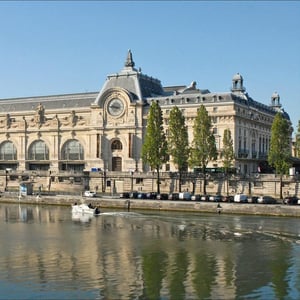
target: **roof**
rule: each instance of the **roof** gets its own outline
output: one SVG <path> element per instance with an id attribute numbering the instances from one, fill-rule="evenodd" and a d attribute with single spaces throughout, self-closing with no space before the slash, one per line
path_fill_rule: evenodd
<path id="1" fill-rule="evenodd" d="M 88 93 L 65 94 L 63 95 L 39 96 L 35 97 L 13 98 L 9 99 L 0 99 L 0 113 L 8 113 L 22 111 L 26 111 L 35 110 L 38 104 L 42 104 L 45 109 L 54 109 L 73 108 L 77 108 L 90 107 L 95 100 L 98 93 L 96 92 L 90 92 Z"/>
<path id="2" fill-rule="evenodd" d="M 134 68 L 135 63 L 132 58 L 132 54 L 130 50 L 128 52 L 126 61 L 122 70 L 115 74 L 108 75 L 106 81 L 103 86 L 95 102 L 98 105 L 102 96 L 107 91 L 112 88 L 121 88 L 126 90 L 132 95 L 132 99 L 141 101 L 146 97 L 157 95 L 162 95 L 164 91 L 162 86 L 160 80 L 149 76 Z"/>

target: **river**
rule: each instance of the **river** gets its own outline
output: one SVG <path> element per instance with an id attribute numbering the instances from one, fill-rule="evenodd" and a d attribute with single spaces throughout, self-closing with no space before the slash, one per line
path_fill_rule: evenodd
<path id="1" fill-rule="evenodd" d="M 300 219 L 296 218 L 194 213 L 139 211 L 103 210 L 101 216 L 72 216 L 70 207 L 14 204 L 0 203 L 0 236 L 1 240 L 0 255 L 0 299 L 285 299 L 300 299 Z"/>

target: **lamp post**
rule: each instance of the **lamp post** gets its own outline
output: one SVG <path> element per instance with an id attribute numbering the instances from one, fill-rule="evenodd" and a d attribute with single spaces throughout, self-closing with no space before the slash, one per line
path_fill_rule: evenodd
<path id="1" fill-rule="evenodd" d="M 8 172 L 8 171 L 9 170 L 5 169 L 5 191 L 7 191 L 8 177 L 7 179 Z"/>
<path id="2" fill-rule="evenodd" d="M 133 173 L 134 173 L 131 169 L 130 173 L 131 177 L 131 194 L 133 191 Z"/>
<path id="3" fill-rule="evenodd" d="M 103 175 L 102 190 L 103 193 L 105 193 L 106 189 L 106 181 L 107 177 L 106 179 L 107 175 L 107 171 L 106 168 L 104 168 Z"/>

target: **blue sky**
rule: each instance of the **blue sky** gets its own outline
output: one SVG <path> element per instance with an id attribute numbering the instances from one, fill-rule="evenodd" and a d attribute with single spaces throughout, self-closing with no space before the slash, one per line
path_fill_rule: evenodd
<path id="1" fill-rule="evenodd" d="M 159 79 L 164 86 L 177 85 L 187 85 L 196 80 L 198 88 L 218 92 L 230 91 L 232 75 L 239 72 L 244 78 L 244 85 L 252 98 L 265 104 L 270 104 L 272 93 L 276 91 L 280 94 L 282 106 L 290 115 L 295 131 L 300 119 L 300 2 L 294 1 L 135 1 L 0 1 L 0 99 L 7 98 L 100 91 L 107 75 L 117 72 L 123 68 L 128 49 L 132 50 L 134 60 L 137 68 L 141 67 L 143 73 Z"/>

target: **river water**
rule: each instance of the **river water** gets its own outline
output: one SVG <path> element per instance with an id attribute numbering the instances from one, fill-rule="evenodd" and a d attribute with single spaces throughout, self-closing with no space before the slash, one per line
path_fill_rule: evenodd
<path id="1" fill-rule="evenodd" d="M 1 203 L 0 208 L 0 299 L 300 299 L 300 219 L 294 218 L 192 213 L 106 210 L 100 216 L 94 217 L 72 216 L 70 207 L 14 205 Z"/>

